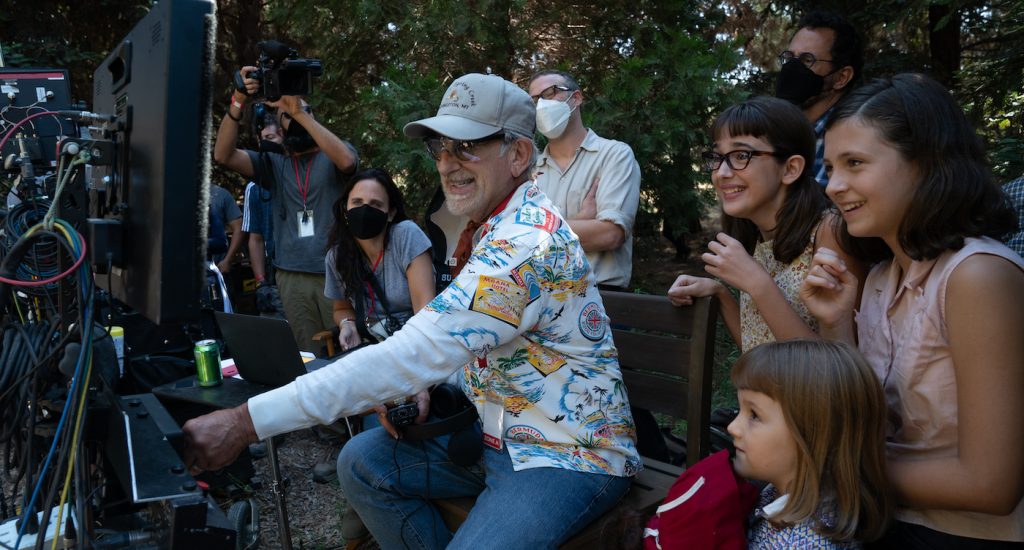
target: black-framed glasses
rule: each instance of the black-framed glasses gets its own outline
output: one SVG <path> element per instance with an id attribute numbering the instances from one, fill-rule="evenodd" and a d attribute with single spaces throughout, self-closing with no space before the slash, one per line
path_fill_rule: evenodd
<path id="1" fill-rule="evenodd" d="M 501 132 L 496 134 L 476 140 L 455 140 L 445 137 L 439 137 L 425 138 L 424 143 L 428 152 L 435 161 L 440 161 L 442 151 L 446 151 L 460 161 L 475 162 L 482 159 L 476 154 L 479 146 L 492 141 L 505 138 L 505 134 Z"/>
<path id="2" fill-rule="evenodd" d="M 819 61 L 824 62 L 833 63 L 833 60 L 827 59 L 818 59 L 813 53 L 805 52 L 798 55 L 792 51 L 786 50 L 781 53 L 778 58 L 781 65 L 785 65 L 786 63 L 795 59 L 798 60 L 808 68 L 812 68 Z"/>
<path id="3" fill-rule="evenodd" d="M 733 171 L 737 171 L 745 169 L 749 164 L 752 158 L 759 156 L 773 156 L 781 158 L 785 158 L 787 154 L 776 151 L 742 150 L 734 150 L 723 154 L 712 151 L 706 151 L 701 154 L 705 168 L 711 171 L 717 171 L 724 161 Z"/>
<path id="4" fill-rule="evenodd" d="M 550 100 L 554 99 L 559 92 L 570 92 L 574 91 L 573 89 L 562 85 L 554 84 L 542 90 L 538 94 L 530 96 L 534 103 L 537 103 L 540 98 Z"/>

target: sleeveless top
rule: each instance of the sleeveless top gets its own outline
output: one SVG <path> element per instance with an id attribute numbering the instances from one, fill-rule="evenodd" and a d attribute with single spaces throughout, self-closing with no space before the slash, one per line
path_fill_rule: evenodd
<path id="1" fill-rule="evenodd" d="M 905 277 L 897 263 L 890 260 L 874 267 L 866 280 L 860 312 L 856 316 L 860 349 L 882 382 L 888 407 L 886 446 L 889 458 L 917 460 L 954 456 L 958 453 L 958 413 L 956 375 L 945 320 L 946 288 L 949 276 L 960 263 L 974 254 L 989 254 L 1005 258 L 1024 270 L 1024 261 L 1007 247 L 990 238 L 967 238 L 961 250 L 945 252 L 933 260 L 913 261 Z M 951 510 L 898 509 L 896 515 L 898 520 L 954 535 L 990 540 L 1024 541 L 1024 499 L 1010 515 L 1000 516 L 974 512 Z"/>
<path id="2" fill-rule="evenodd" d="M 794 310 L 814 332 L 818 332 L 818 323 L 799 297 L 799 290 L 810 268 L 815 248 L 816 237 L 821 221 L 812 233 L 812 237 L 800 255 L 788 264 L 784 264 L 775 259 L 773 252 L 773 240 L 757 243 L 753 256 L 754 260 L 767 271 Z M 762 344 L 776 341 L 774 336 L 750 295 L 740 290 L 740 320 L 742 341 L 741 346 L 743 352 Z"/>

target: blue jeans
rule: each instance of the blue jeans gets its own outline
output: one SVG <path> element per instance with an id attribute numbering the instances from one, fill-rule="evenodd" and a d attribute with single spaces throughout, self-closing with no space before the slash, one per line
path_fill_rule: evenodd
<path id="1" fill-rule="evenodd" d="M 557 468 L 534 468 L 515 472 L 508 452 L 485 448 L 481 461 L 469 468 L 454 465 L 447 457 L 446 448 L 448 436 L 422 442 L 395 441 L 381 427 L 362 432 L 344 445 L 338 458 L 338 479 L 345 497 L 358 513 L 382 549 L 425 548 L 475 549 L 486 548 L 537 550 L 556 547 L 614 506 L 626 492 L 631 482 L 630 478 L 576 472 Z M 467 519 L 452 537 L 437 510 L 427 499 L 477 496 L 477 501 Z"/>

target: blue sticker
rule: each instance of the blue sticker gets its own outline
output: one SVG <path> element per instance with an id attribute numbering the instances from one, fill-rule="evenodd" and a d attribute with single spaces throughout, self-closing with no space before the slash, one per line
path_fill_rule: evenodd
<path id="1" fill-rule="evenodd" d="M 606 328 L 606 318 L 600 306 L 596 302 L 591 302 L 584 307 L 580 314 L 578 323 L 581 334 L 590 341 L 599 341 L 603 338 Z"/>

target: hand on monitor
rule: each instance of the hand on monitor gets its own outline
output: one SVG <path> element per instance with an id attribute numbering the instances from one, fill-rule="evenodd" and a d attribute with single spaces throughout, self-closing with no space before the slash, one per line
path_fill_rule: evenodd
<path id="1" fill-rule="evenodd" d="M 248 409 L 248 405 L 244 404 L 236 408 L 221 410 L 189 420 L 182 427 L 185 439 L 184 462 L 194 476 L 203 471 L 216 470 L 231 464 L 248 445 L 258 441 Z"/>

